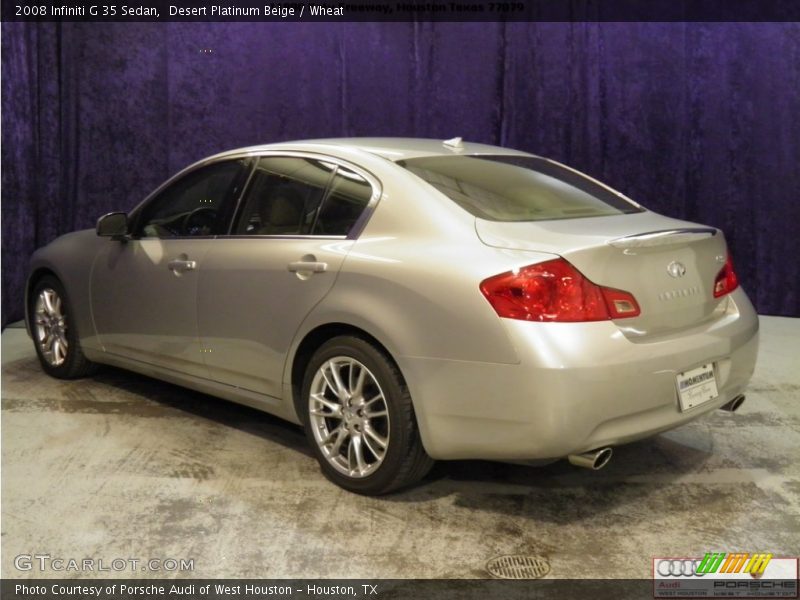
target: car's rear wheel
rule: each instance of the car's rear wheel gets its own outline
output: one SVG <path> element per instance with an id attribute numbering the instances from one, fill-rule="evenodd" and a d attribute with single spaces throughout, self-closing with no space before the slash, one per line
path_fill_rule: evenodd
<path id="1" fill-rule="evenodd" d="M 37 354 L 44 371 L 55 377 L 65 379 L 77 378 L 90 374 L 97 366 L 84 356 L 75 327 L 74 315 L 62 285 L 56 278 L 48 275 L 40 279 L 34 287 L 30 296 L 30 305 L 29 310 L 30 328 Z"/>
<path id="2" fill-rule="evenodd" d="M 433 464 L 422 446 L 409 392 L 398 368 L 390 358 L 366 340 L 352 336 L 342 336 L 330 340 L 321 346 L 313 356 L 307 368 L 302 390 L 306 434 L 324 473 L 333 482 L 350 491 L 370 495 L 383 494 L 411 484 L 422 478 Z"/>

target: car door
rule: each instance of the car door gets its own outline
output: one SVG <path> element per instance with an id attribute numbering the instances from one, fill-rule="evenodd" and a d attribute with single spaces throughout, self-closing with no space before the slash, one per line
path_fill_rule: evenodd
<path id="1" fill-rule="evenodd" d="M 92 314 L 100 341 L 106 352 L 199 377 L 207 377 L 197 330 L 197 297 L 198 279 L 203 269 L 203 262 L 216 234 L 227 231 L 237 197 L 244 184 L 248 159 L 225 160 L 202 166 L 180 176 L 130 215 L 131 239 L 111 240 L 95 259 L 91 279 L 91 302 Z"/>
<path id="2" fill-rule="evenodd" d="M 198 319 L 205 359 L 212 379 L 243 389 L 278 398 L 282 395 L 282 375 L 288 350 L 300 325 L 311 310 L 330 290 L 352 241 L 348 237 L 378 188 L 367 180 L 368 175 L 327 160 L 302 156 L 265 156 L 260 159 L 241 202 L 240 210 L 230 236 L 218 238 L 204 259 L 198 294 Z"/>

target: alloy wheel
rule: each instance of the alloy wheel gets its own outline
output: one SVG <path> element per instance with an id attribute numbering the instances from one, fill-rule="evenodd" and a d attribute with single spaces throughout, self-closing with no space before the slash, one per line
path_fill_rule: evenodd
<path id="1" fill-rule="evenodd" d="M 311 428 L 317 445 L 327 462 L 340 473 L 352 478 L 364 478 L 375 472 L 383 463 L 390 440 L 390 420 L 385 396 L 375 376 L 365 365 L 353 358 L 345 356 L 337 356 L 327 360 L 318 368 L 311 382 L 308 406 Z"/>
<path id="2" fill-rule="evenodd" d="M 64 312 L 62 300 L 56 291 L 50 288 L 45 288 L 40 291 L 35 304 L 34 312 L 35 338 L 42 355 L 49 365 L 56 367 L 61 366 L 67 358 L 69 345 L 66 332 L 67 328 L 66 316 Z"/>

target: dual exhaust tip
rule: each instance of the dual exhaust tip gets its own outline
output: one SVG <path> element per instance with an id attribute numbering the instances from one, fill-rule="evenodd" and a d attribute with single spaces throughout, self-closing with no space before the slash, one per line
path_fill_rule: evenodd
<path id="1" fill-rule="evenodd" d="M 614 453 L 611 447 L 606 447 L 580 454 L 568 455 L 568 460 L 572 465 L 593 470 L 599 470 L 606 466 Z M 730 412 L 735 412 L 741 407 L 745 400 L 745 395 L 742 394 L 737 396 L 719 408 L 722 410 Z"/>
<path id="2" fill-rule="evenodd" d="M 568 459 L 570 463 L 576 466 L 586 468 L 593 470 L 599 470 L 606 466 L 610 460 L 613 454 L 613 450 L 609 447 L 603 448 L 580 454 L 569 455 Z"/>
<path id="3" fill-rule="evenodd" d="M 745 400 L 745 394 L 740 394 L 733 399 L 727 403 L 720 407 L 720 410 L 731 412 L 735 412 L 741 407 Z"/>

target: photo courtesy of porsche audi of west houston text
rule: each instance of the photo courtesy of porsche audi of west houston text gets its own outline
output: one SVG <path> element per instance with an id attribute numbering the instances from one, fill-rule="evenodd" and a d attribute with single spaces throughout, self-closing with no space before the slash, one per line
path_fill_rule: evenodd
<path id="1" fill-rule="evenodd" d="M 193 583 L 182 584 L 178 583 L 173 584 L 147 583 L 138 584 L 124 583 L 111 583 L 102 585 L 84 584 L 71 584 L 59 583 L 46 585 L 18 583 L 14 585 L 15 594 L 35 597 L 39 595 L 97 597 L 118 595 L 126 598 L 137 597 L 146 598 L 170 596 L 188 597 L 228 596 L 232 597 L 247 596 L 291 596 L 295 593 L 306 593 L 309 597 L 328 596 L 341 596 L 354 597 L 358 595 L 367 596 L 378 594 L 378 585 L 369 584 L 349 585 L 333 585 L 307 584 L 302 588 L 290 585 L 273 585 L 253 583 L 231 585 L 220 583 L 197 584 Z"/>
<path id="2" fill-rule="evenodd" d="M 611 459 L 613 447 L 675 428 L 716 409 L 737 410 L 755 366 L 759 320 L 739 281 L 721 230 L 656 214 L 598 181 L 558 162 L 523 152 L 453 139 L 357 138 L 302 141 L 243 148 L 212 156 L 181 171 L 131 210 L 104 215 L 93 229 L 66 234 L 33 253 L 26 291 L 27 324 L 43 369 L 56 378 L 74 378 L 92 373 L 98 364 L 114 365 L 260 409 L 304 427 L 309 444 L 326 477 L 346 489 L 363 494 L 382 494 L 419 482 L 436 460 L 467 459 L 540 463 L 566 458 L 576 466 L 599 470 Z"/>

